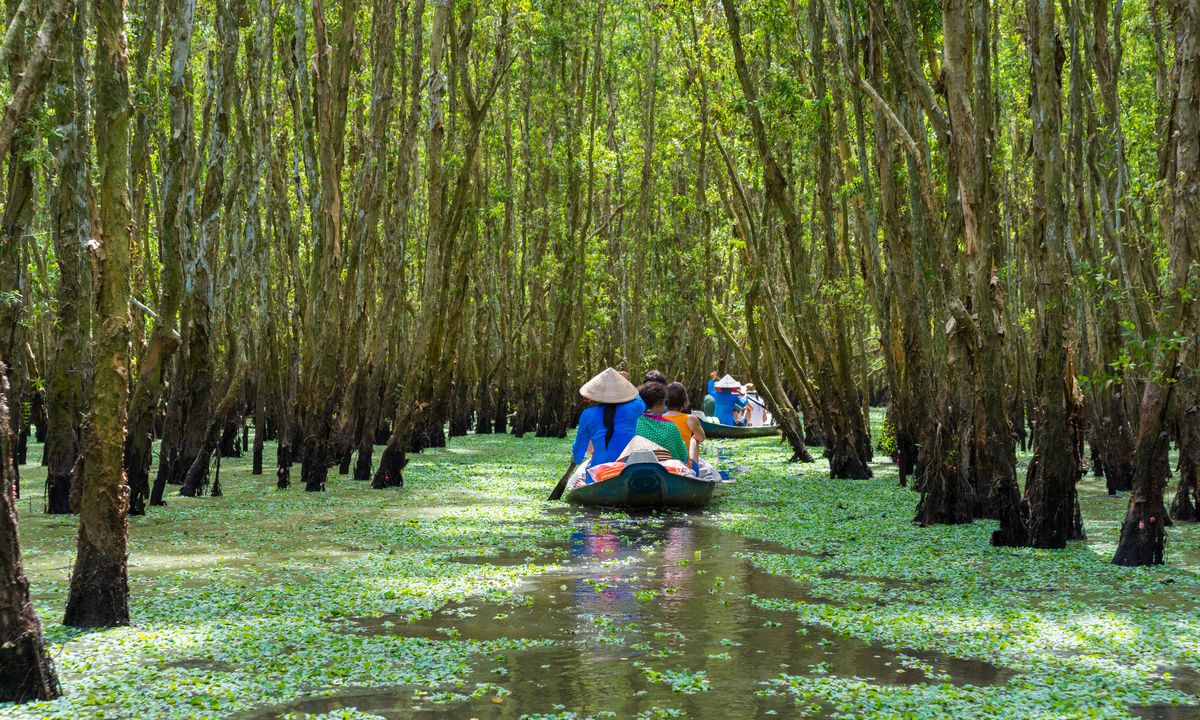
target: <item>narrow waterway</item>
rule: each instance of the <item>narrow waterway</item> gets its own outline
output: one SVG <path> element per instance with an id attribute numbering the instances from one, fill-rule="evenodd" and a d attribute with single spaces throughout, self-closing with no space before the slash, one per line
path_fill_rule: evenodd
<path id="1" fill-rule="evenodd" d="M 555 513 L 551 521 L 568 521 L 574 529 L 569 543 L 535 552 L 484 555 L 466 550 L 452 561 L 481 564 L 534 563 L 548 567 L 523 585 L 525 604 L 474 602 L 443 607 L 431 617 L 414 623 L 393 617 L 359 619 L 349 625 L 346 632 L 399 634 L 405 636 L 482 641 L 512 638 L 547 641 L 540 646 L 480 655 L 474 675 L 447 692 L 460 697 L 489 682 L 503 688 L 474 698 L 447 700 L 446 695 L 403 687 L 361 689 L 267 709 L 251 716 L 270 719 L 291 712 L 321 713 L 349 707 L 391 718 L 518 718 L 525 714 L 568 718 L 619 717 L 753 718 L 795 716 L 793 700 L 770 682 L 780 674 L 854 677 L 882 684 L 932 682 L 987 684 L 1005 681 L 1006 674 L 987 663 L 884 649 L 818 626 L 799 624 L 792 613 L 760 609 L 753 598 L 807 599 L 804 586 L 757 569 L 747 557 L 753 553 L 790 553 L 783 547 L 752 541 L 714 527 L 703 515 L 626 516 L 572 509 Z"/>

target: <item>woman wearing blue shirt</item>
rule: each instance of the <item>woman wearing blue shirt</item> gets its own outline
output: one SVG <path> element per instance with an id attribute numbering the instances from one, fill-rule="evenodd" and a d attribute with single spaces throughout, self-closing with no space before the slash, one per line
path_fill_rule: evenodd
<path id="1" fill-rule="evenodd" d="M 637 388 L 627 379 L 612 368 L 607 368 L 580 388 L 580 395 L 598 404 L 589 407 L 581 414 L 572 452 L 572 460 L 577 464 L 585 460 L 589 443 L 593 449 L 589 466 L 615 461 L 634 436 L 638 419 L 646 409 L 645 403 L 640 399 Z"/>
<path id="2" fill-rule="evenodd" d="M 747 404 L 747 400 L 734 392 L 742 386 L 728 374 L 715 383 L 714 388 L 717 392 L 714 396 L 715 404 L 715 415 L 720 423 L 724 425 L 735 425 L 734 411 L 744 408 Z"/>

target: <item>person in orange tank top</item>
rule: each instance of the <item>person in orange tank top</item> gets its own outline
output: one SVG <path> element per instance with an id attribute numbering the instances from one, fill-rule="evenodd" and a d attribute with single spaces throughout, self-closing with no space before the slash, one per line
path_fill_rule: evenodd
<path id="1" fill-rule="evenodd" d="M 699 455 L 700 444 L 705 440 L 705 434 L 699 420 L 686 412 L 689 402 L 688 394 L 684 385 L 678 382 L 672 382 L 666 386 L 667 395 L 666 399 L 667 411 L 663 416 L 678 427 L 685 445 L 688 449 L 688 462 L 696 469 Z"/>

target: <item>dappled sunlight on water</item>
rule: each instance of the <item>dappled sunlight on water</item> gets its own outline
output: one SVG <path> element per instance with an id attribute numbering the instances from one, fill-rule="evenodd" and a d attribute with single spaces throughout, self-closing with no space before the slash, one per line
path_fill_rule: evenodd
<path id="1" fill-rule="evenodd" d="M 785 716 L 793 701 L 768 683 L 781 672 L 853 677 L 886 684 L 944 681 L 987 684 L 1006 681 L 1007 673 L 985 663 L 913 652 L 900 653 L 798 622 L 790 612 L 763 609 L 750 602 L 754 598 L 806 599 L 804 586 L 758 569 L 745 558 L 756 553 L 786 551 L 782 546 L 747 540 L 717 529 L 700 516 L 614 517 L 585 513 L 575 517 L 565 560 L 524 583 L 515 602 L 492 603 L 469 600 L 443 607 L 429 618 L 407 623 L 403 617 L 370 617 L 353 621 L 350 632 L 484 642 L 512 638 L 548 640 L 550 644 L 509 651 L 485 661 L 466 685 L 451 690 L 469 696 L 478 683 L 497 683 L 504 691 L 461 700 L 414 698 L 411 688 L 360 690 L 271 709 L 254 717 L 275 717 L 285 712 L 326 712 L 347 706 L 394 718 L 417 718 L 442 707 L 447 716 L 501 718 L 568 707 L 581 715 L 609 711 L 623 718 L 658 708 L 675 708 L 694 718 Z M 509 564 L 540 559 L 539 552 L 456 558 L 460 562 Z"/>

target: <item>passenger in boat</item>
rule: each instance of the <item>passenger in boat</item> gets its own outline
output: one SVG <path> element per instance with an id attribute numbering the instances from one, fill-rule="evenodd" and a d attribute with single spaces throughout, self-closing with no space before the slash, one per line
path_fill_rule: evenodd
<path id="1" fill-rule="evenodd" d="M 749 404 L 746 408 L 749 426 L 756 427 L 769 425 L 773 422 L 771 416 L 762 397 L 756 390 L 754 384 L 747 384 L 745 387 L 746 398 Z"/>
<path id="2" fill-rule="evenodd" d="M 747 400 L 743 397 L 739 396 L 737 392 L 742 386 L 731 376 L 727 374 L 716 382 L 714 386 L 716 393 L 714 397 L 715 403 L 715 414 L 720 424 L 733 426 L 738 424 L 735 418 L 735 411 L 740 412 L 747 404 Z"/>
<path id="3" fill-rule="evenodd" d="M 689 403 L 688 394 L 684 385 L 678 382 L 672 382 L 666 386 L 666 402 L 667 412 L 663 415 L 677 426 L 685 446 L 688 450 L 688 462 L 694 469 L 698 469 L 698 460 L 700 445 L 705 439 L 705 434 L 699 419 L 686 413 Z"/>
<path id="4" fill-rule="evenodd" d="M 635 386 L 614 369 L 608 368 L 590 380 L 580 388 L 580 394 L 595 404 L 584 410 L 580 417 L 572 452 L 572 459 L 577 465 L 585 460 L 590 443 L 592 451 L 589 466 L 617 460 L 620 453 L 634 436 L 640 419 L 646 407 Z"/>
<path id="5" fill-rule="evenodd" d="M 674 459 L 684 462 L 688 461 L 688 452 L 679 429 L 676 424 L 662 415 L 666 408 L 666 386 L 657 382 L 646 382 L 638 388 L 638 393 L 646 408 L 643 414 L 637 419 L 636 434 L 666 449 Z"/>
<path id="6" fill-rule="evenodd" d="M 735 426 L 748 427 L 750 423 L 751 406 L 748 397 L 745 386 L 744 386 L 735 391 L 738 398 L 746 403 L 743 407 L 735 409 L 733 414 Z"/>

